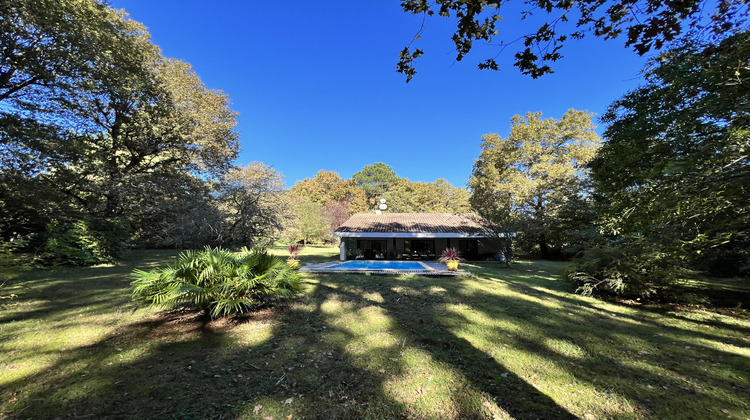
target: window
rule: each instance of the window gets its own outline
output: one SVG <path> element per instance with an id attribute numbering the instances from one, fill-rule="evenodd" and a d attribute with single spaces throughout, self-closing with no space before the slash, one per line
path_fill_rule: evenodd
<path id="1" fill-rule="evenodd" d="M 357 248 L 362 250 L 364 254 L 364 259 L 382 259 L 386 257 L 387 251 L 387 241 L 383 239 L 383 240 L 376 239 L 376 240 L 361 240 L 357 240 Z"/>
<path id="2" fill-rule="evenodd" d="M 414 258 L 431 259 L 435 258 L 435 240 L 425 240 L 415 239 L 413 240 L 404 240 L 404 250 L 407 257 Z"/>

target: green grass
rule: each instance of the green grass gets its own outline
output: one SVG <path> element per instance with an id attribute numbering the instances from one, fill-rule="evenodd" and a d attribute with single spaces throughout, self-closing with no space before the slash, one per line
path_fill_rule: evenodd
<path id="1" fill-rule="evenodd" d="M 164 418 L 187 419 L 222 418 L 433 418 L 750 418 L 750 321 L 739 311 L 722 314 L 699 308 L 649 307 L 608 303 L 572 294 L 572 287 L 557 276 L 564 263 L 523 261 L 508 270 L 492 263 L 461 264 L 475 275 L 461 278 L 391 277 L 346 274 L 306 275 L 307 293 L 289 302 L 266 308 L 239 319 L 204 322 L 192 313 L 137 309 L 129 302 L 131 270 L 156 266 L 176 253 L 138 250 L 114 267 L 38 269 L 26 272 L 7 283 L 4 290 L 19 296 L 0 310 L 0 418 Z M 338 256 L 338 248 L 308 247 L 301 253 L 302 264 L 330 260 Z M 732 288 L 744 288 L 739 281 Z"/>

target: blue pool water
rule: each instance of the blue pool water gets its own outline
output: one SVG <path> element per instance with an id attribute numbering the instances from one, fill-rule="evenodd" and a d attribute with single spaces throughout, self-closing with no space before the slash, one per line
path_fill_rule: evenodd
<path id="1" fill-rule="evenodd" d="M 424 266 L 418 262 L 412 261 L 404 261 L 364 260 L 348 261 L 331 268 L 336 269 L 363 269 L 378 270 L 385 269 L 408 270 L 426 270 L 425 266 Z"/>

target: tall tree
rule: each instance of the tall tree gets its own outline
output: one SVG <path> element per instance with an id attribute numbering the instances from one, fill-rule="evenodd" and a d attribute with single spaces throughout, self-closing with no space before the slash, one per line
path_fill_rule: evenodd
<path id="1" fill-rule="evenodd" d="M 366 195 L 363 189 L 359 187 L 354 179 L 350 179 L 344 180 L 337 172 L 320 170 L 314 178 L 307 178 L 298 182 L 292 187 L 292 191 L 298 195 L 321 205 L 325 205 L 334 202 L 345 202 L 349 204 L 351 212 L 358 212 L 365 211 L 368 209 Z"/>
<path id="2" fill-rule="evenodd" d="M 469 197 L 469 191 L 463 188 L 454 187 L 444 179 L 439 179 L 434 182 L 412 182 L 404 178 L 383 196 L 387 201 L 388 211 L 408 213 L 415 212 L 437 213 L 448 212 L 466 212 L 470 210 Z"/>
<path id="3" fill-rule="evenodd" d="M 221 92 L 206 89 L 187 63 L 163 57 L 160 50 L 152 44 L 144 28 L 104 4 L 91 0 L 49 2 L 50 12 L 31 1 L 12 0 L 1 5 L 3 33 L 8 39 L 0 69 L 0 92 L 5 101 L 0 122 L 0 161 L 3 179 L 21 179 L 37 186 L 31 192 L 56 198 L 60 210 L 53 217 L 82 218 L 126 217 L 136 225 L 155 213 L 152 207 L 174 201 L 172 197 L 179 191 L 192 191 L 196 177 L 219 177 L 230 167 L 238 149 L 235 115 L 229 108 L 228 98 Z M 13 220 L 28 209 L 6 202 L 2 216 Z M 21 183 L 2 181 L 3 185 L 12 187 Z M 36 210 L 44 213 L 45 205 Z"/>
<path id="4" fill-rule="evenodd" d="M 296 234 L 295 240 L 302 240 L 304 244 L 312 242 L 321 242 L 331 238 L 330 231 L 331 221 L 323 215 L 322 210 L 323 206 L 306 198 L 302 198 L 296 205 L 295 209 L 296 218 L 293 226 L 293 230 Z"/>
<path id="5" fill-rule="evenodd" d="M 535 78 L 553 72 L 550 64 L 562 58 L 562 48 L 565 43 L 583 38 L 589 34 L 606 39 L 616 38 L 624 33 L 626 37 L 625 46 L 633 48 L 639 55 L 668 46 L 684 35 L 700 33 L 709 38 L 722 38 L 740 30 L 747 25 L 748 3 L 744 0 L 722 0 L 708 3 L 701 0 L 670 1 L 652 0 L 618 0 L 614 1 L 588 0 L 565 1 L 531 0 L 524 2 L 526 8 L 521 10 L 519 19 L 532 28 L 527 34 L 500 34 L 506 0 L 402 0 L 401 5 L 405 12 L 424 15 L 423 25 L 412 42 L 401 51 L 397 71 L 407 76 L 407 83 L 416 74 L 413 61 L 425 53 L 411 45 L 422 36 L 427 18 L 436 14 L 442 17 L 455 19 L 456 31 L 451 38 L 455 46 L 457 61 L 461 61 L 471 50 L 476 40 L 498 46 L 498 54 L 478 64 L 478 68 L 496 70 L 500 67 L 496 59 L 508 46 L 521 41 L 521 46 L 514 55 L 515 65 L 523 73 Z"/>
<path id="6" fill-rule="evenodd" d="M 321 215 L 330 222 L 330 227 L 329 232 L 331 234 L 349 218 L 351 213 L 349 209 L 349 204 L 346 202 L 330 202 L 321 208 Z"/>
<path id="7" fill-rule="evenodd" d="M 750 100 L 750 32 L 743 32 L 716 44 L 689 42 L 652 60 L 652 68 L 646 75 L 646 84 L 627 94 L 610 106 L 603 119 L 609 126 L 604 134 L 607 141 L 590 165 L 606 221 L 614 234 L 640 236 L 668 252 L 674 253 L 693 263 L 702 260 L 718 269 L 738 272 L 750 259 Z"/>
<path id="8" fill-rule="evenodd" d="M 569 228 L 562 223 L 561 211 L 573 198 L 585 196 L 588 192 L 586 188 L 587 170 L 585 165 L 592 159 L 601 141 L 591 120 L 592 114 L 571 109 L 559 120 L 552 118 L 542 119 L 542 112 L 527 113 L 525 117 L 517 115 L 511 119 L 510 136 L 504 139 L 496 134 L 483 135 L 480 156 L 475 162 L 469 185 L 472 191 L 471 200 L 472 206 L 485 218 L 500 225 L 514 225 L 519 232 L 521 244 L 535 245 L 543 257 L 561 248 L 563 244 L 550 242 L 553 237 L 561 237 L 560 231 Z"/>
<path id="9" fill-rule="evenodd" d="M 286 213 L 285 203 L 283 197 L 285 183 L 282 174 L 265 164 L 260 162 L 253 162 L 247 165 L 236 167 L 226 174 L 219 185 L 218 194 L 218 199 L 222 204 L 221 208 L 225 214 L 222 232 L 222 244 L 251 246 L 259 238 L 273 238 L 281 230 Z"/>
<path id="10" fill-rule="evenodd" d="M 352 176 L 359 186 L 363 188 L 366 194 L 368 199 L 378 198 L 399 182 L 400 179 L 390 166 L 381 162 L 378 162 L 371 165 L 367 165 L 361 170 Z"/>

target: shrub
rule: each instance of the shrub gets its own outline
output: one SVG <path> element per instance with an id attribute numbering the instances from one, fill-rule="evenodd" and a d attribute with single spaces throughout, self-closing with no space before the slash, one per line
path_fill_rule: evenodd
<path id="1" fill-rule="evenodd" d="M 576 292 L 585 295 L 615 295 L 625 297 L 651 299 L 663 297 L 676 282 L 681 271 L 675 259 L 668 254 L 647 246 L 636 243 L 595 247 L 587 250 L 573 260 L 564 271 L 564 277 L 578 287 Z"/>
<path id="2" fill-rule="evenodd" d="M 135 287 L 132 296 L 133 300 L 141 304 L 170 308 L 187 305 L 203 311 L 212 318 L 222 317 L 245 312 L 254 306 L 271 298 L 288 297 L 301 291 L 301 281 L 298 275 L 286 265 L 284 261 L 261 250 L 250 251 L 245 248 L 238 254 L 219 248 L 206 247 L 203 251 L 187 251 L 181 254 L 174 263 L 152 271 L 135 270 L 132 275 L 136 280 L 131 284 Z"/>
<path id="3" fill-rule="evenodd" d="M 83 266 L 110 262 L 121 255 L 125 248 L 129 236 L 125 227 L 120 222 L 107 220 L 93 221 L 80 220 L 70 223 L 54 221 L 47 226 L 46 238 L 42 247 L 40 257 L 41 261 L 47 264 L 62 264 Z"/>

